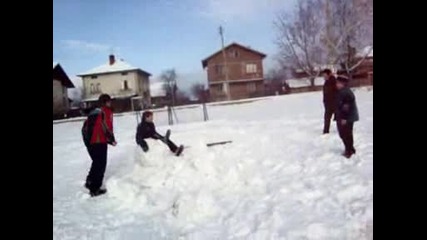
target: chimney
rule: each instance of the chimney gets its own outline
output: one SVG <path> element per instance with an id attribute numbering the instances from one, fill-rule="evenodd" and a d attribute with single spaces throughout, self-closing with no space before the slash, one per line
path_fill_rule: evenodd
<path id="1" fill-rule="evenodd" d="M 112 65 L 115 63 L 115 56 L 113 55 L 109 55 L 109 64 Z"/>

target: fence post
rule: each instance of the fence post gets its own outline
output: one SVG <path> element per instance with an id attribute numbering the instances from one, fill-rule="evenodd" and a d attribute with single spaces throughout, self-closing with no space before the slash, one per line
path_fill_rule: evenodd
<path id="1" fill-rule="evenodd" d="M 204 119 L 204 121 L 208 121 L 209 119 L 207 109 L 206 104 L 204 101 L 202 104 Z"/>
<path id="2" fill-rule="evenodd" d="M 168 104 L 167 108 L 168 116 L 168 121 L 169 125 L 173 125 L 173 119 L 172 110 L 170 106 Z"/>

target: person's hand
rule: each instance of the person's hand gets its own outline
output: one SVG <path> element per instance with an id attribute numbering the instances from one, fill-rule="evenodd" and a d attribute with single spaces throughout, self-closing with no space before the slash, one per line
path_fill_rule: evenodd
<path id="1" fill-rule="evenodd" d="M 149 148 L 148 147 L 147 145 L 143 145 L 142 148 L 144 152 L 147 152 Z"/>
<path id="2" fill-rule="evenodd" d="M 111 143 L 112 146 L 116 146 L 117 145 L 117 141 L 116 143 L 115 141 Z"/>
<path id="3" fill-rule="evenodd" d="M 343 111 L 348 112 L 349 112 L 350 108 L 351 107 L 347 104 L 344 104 L 343 107 Z"/>
<path id="4" fill-rule="evenodd" d="M 346 125 L 347 121 L 348 120 L 342 119 L 341 122 L 342 125 Z"/>

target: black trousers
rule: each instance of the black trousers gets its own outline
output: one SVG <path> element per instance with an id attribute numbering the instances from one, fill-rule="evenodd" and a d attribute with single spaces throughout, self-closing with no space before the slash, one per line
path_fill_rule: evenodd
<path id="1" fill-rule="evenodd" d="M 346 153 L 353 153 L 355 152 L 353 136 L 353 127 L 354 123 L 352 122 L 347 122 L 347 123 L 343 125 L 338 119 L 337 122 L 337 127 L 339 134 L 339 135 L 342 140 L 344 144 Z"/>
<path id="2" fill-rule="evenodd" d="M 88 175 L 86 179 L 86 183 L 90 190 L 91 191 L 95 191 L 99 189 L 102 185 L 103 180 L 107 162 L 107 153 L 108 147 L 106 143 L 104 144 L 92 144 L 87 147 L 87 149 L 92 160 L 91 168 L 90 169 Z"/>
<path id="3" fill-rule="evenodd" d="M 323 133 L 329 133 L 331 120 L 333 115 L 334 115 L 335 109 L 332 107 L 325 105 L 324 120 L 324 124 Z"/>
<path id="4" fill-rule="evenodd" d="M 172 141 L 168 139 L 167 141 L 163 136 L 159 135 L 159 140 L 160 140 L 168 146 L 171 152 L 175 153 L 175 152 L 178 148 Z M 140 144 L 139 144 L 142 149 L 144 149 L 144 146 L 146 146 L 148 150 L 148 145 L 145 140 L 141 140 Z"/>
<path id="5" fill-rule="evenodd" d="M 176 151 L 178 147 L 177 148 L 176 144 L 174 144 L 171 140 L 167 140 L 161 139 L 162 143 L 163 142 L 169 147 L 170 151 L 175 153 L 175 151 Z"/>

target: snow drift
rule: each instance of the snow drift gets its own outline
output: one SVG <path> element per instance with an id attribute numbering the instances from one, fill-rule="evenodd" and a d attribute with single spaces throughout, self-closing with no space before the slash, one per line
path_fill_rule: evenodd
<path id="1" fill-rule="evenodd" d="M 321 93 L 314 93 L 275 97 L 265 100 L 246 104 L 211 107 L 209 113 L 212 121 L 187 123 L 173 126 L 171 138 L 174 142 L 188 146 L 181 157 L 175 157 L 161 141 L 149 140 L 150 152 L 144 153 L 134 144 L 135 116 L 126 116 L 114 119 L 119 145 L 115 148 L 110 148 L 105 184 L 109 191 L 107 195 L 97 198 L 89 198 L 82 186 L 90 161 L 81 142 L 79 132 L 80 123 L 67 123 L 54 125 L 54 207 L 54 239 L 338 239 L 372 239 L 373 226 L 372 129 L 372 91 L 357 89 L 356 95 L 362 121 L 355 124 L 355 144 L 358 154 L 349 160 L 340 156 L 343 146 L 334 128 L 328 136 L 321 136 L 322 119 Z M 160 124 L 158 131 L 162 133 L 170 126 L 164 126 L 168 119 L 159 114 L 155 116 L 156 123 Z M 207 148 L 205 143 L 231 139 L 234 143 Z M 176 114 L 192 116 L 191 109 Z"/>

